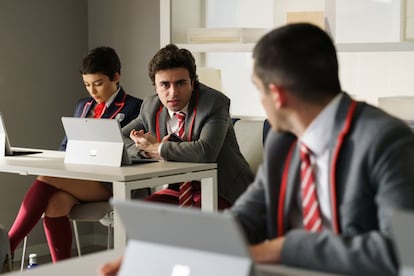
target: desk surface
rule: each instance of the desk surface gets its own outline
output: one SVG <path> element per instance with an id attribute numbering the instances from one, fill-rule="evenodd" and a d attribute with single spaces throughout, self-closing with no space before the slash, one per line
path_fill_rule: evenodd
<path id="1" fill-rule="evenodd" d="M 112 250 L 104 251 L 83 256 L 79 258 L 75 257 L 55 264 L 50 264 L 42 265 L 34 269 L 21 272 L 14 272 L 5 275 L 15 276 L 20 275 L 36 276 L 37 275 L 42 276 L 69 275 L 97 275 L 96 271 L 99 266 L 108 261 L 113 260 L 121 255 L 123 251 Z M 335 276 L 330 274 L 283 266 L 275 265 L 257 265 L 258 276 Z"/>
<path id="2" fill-rule="evenodd" d="M 187 173 L 193 171 L 200 171 L 214 169 L 218 168 L 216 163 L 201 163 L 179 162 L 167 162 L 163 161 L 130 165 L 128 166 L 117 167 L 68 164 L 64 163 L 64 152 L 48 150 L 39 150 L 43 153 L 29 155 L 17 156 L 7 156 L 0 159 L 0 172 L 15 173 L 23 175 L 41 175 L 100 181 L 111 182 L 124 182 L 155 177 L 159 177 L 177 174 Z"/>

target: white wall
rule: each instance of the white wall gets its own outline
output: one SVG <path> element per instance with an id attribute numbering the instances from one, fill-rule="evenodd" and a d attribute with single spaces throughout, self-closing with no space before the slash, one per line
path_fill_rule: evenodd
<path id="1" fill-rule="evenodd" d="M 414 95 L 414 48 L 413 51 L 403 52 L 399 51 L 373 52 L 364 50 L 353 52 L 338 52 L 341 85 L 344 91 L 356 96 L 356 98 L 377 105 L 377 97 L 403 95 Z M 286 22 L 286 12 L 293 11 L 320 11 L 325 9 L 325 0 L 254 0 L 246 0 L 240 1 L 232 0 L 234 5 L 240 7 L 231 9 L 239 15 L 228 16 L 228 10 L 224 10 L 220 0 L 209 0 L 209 8 L 207 12 L 207 26 L 212 27 L 269 27 L 280 26 Z M 206 60 L 208 66 L 221 69 L 222 73 L 222 84 L 223 90 L 232 100 L 231 111 L 233 115 L 252 116 L 265 116 L 264 112 L 257 97 L 255 89 L 250 80 L 252 66 L 250 53 L 209 53 Z M 367 19 L 376 14 L 370 14 L 366 14 Z M 269 22 L 274 12 L 274 22 Z M 353 27 L 351 32 L 357 31 Z M 245 7 L 250 4 L 250 9 Z M 345 0 L 340 3 L 347 3 Z"/>
<path id="2" fill-rule="evenodd" d="M 376 105 L 378 97 L 409 95 L 414 96 L 414 51 L 409 52 L 345 52 L 339 53 L 340 69 L 340 73 L 342 88 L 349 93 L 355 95 L 357 99 L 366 101 Z"/>

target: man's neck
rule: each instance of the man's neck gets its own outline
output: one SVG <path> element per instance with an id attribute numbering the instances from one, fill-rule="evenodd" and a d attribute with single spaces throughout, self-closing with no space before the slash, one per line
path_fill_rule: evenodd
<path id="1" fill-rule="evenodd" d="M 334 98 L 330 98 L 323 101 L 316 103 L 311 103 L 300 101 L 298 101 L 296 107 L 292 113 L 291 124 L 291 132 L 295 134 L 297 137 L 301 137 L 306 130 L 309 126 L 314 120 L 324 109 L 332 100 Z"/>

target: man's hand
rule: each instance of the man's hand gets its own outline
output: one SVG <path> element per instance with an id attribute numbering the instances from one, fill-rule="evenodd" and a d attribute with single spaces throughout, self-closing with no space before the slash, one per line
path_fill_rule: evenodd
<path id="1" fill-rule="evenodd" d="M 251 246 L 250 247 L 250 252 L 252 257 L 255 262 L 260 263 L 279 263 L 281 258 L 281 252 L 283 247 L 284 241 L 284 237 L 279 237 L 262 243 Z"/>
<path id="2" fill-rule="evenodd" d="M 104 264 L 97 269 L 97 274 L 101 276 L 114 276 L 118 274 L 123 258 L 123 256 L 120 257 L 110 262 Z"/>
<path id="3" fill-rule="evenodd" d="M 159 159 L 161 158 L 158 152 L 159 144 L 155 136 L 148 132 L 146 133 L 145 134 L 143 130 L 136 131 L 138 130 L 133 129 L 130 133 L 130 138 L 134 141 L 137 148 L 145 152 L 148 157 L 150 158 Z"/>

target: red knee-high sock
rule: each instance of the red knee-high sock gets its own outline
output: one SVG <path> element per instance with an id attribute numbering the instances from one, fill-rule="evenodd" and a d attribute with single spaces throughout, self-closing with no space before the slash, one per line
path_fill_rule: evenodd
<path id="1" fill-rule="evenodd" d="M 71 227 L 69 220 L 67 216 L 53 218 L 45 216 L 43 220 L 43 225 L 53 263 L 54 262 L 65 259 L 72 257 L 71 256 L 72 232 Z"/>
<path id="2" fill-rule="evenodd" d="M 50 198 L 58 189 L 52 186 L 37 180 L 36 179 L 27 192 L 20 207 L 19 211 L 15 220 L 9 232 L 9 236 L 11 252 L 14 252 L 17 246 L 32 229 L 36 224 L 39 220 L 44 212 Z"/>

